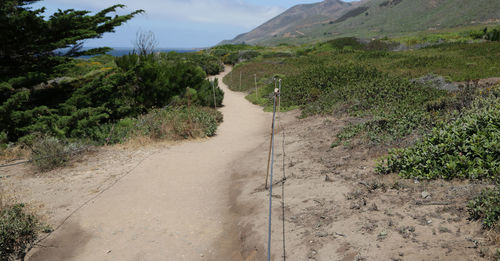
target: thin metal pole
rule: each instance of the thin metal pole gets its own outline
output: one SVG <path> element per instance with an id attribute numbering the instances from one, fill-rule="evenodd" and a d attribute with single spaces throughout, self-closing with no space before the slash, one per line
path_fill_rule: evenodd
<path id="1" fill-rule="evenodd" d="M 278 95 L 278 111 L 277 116 L 278 120 L 277 129 L 277 133 L 279 133 L 280 129 L 280 124 L 281 126 L 280 119 L 281 119 L 280 116 L 280 110 L 281 94 L 281 79 L 279 79 L 278 82 L 279 82 Z"/>
<path id="2" fill-rule="evenodd" d="M 274 95 L 273 110 L 273 118 L 271 144 L 272 144 L 271 149 L 271 159 L 270 180 L 269 201 L 269 213 L 268 234 L 268 251 L 267 260 L 270 261 L 271 259 L 271 231 L 272 209 L 272 190 L 273 186 L 272 182 L 273 178 L 274 153 L 274 130 L 276 111 L 276 94 Z"/>
<path id="3" fill-rule="evenodd" d="M 240 70 L 240 79 L 239 90 L 241 90 L 242 82 L 242 73 Z"/>
<path id="4" fill-rule="evenodd" d="M 268 182 L 270 167 L 271 151 L 272 143 L 272 139 L 270 139 L 269 147 L 268 160 L 266 176 L 265 187 L 266 191 L 268 188 Z M 275 90 L 276 88 L 276 79 L 274 76 L 273 80 L 274 78 Z M 274 128 L 274 121 L 273 124 L 273 128 L 271 132 L 271 136 L 273 134 Z"/>

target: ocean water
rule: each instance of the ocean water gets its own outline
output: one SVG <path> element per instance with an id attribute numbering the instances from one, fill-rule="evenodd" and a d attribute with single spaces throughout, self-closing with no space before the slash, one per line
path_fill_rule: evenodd
<path id="1" fill-rule="evenodd" d="M 127 55 L 133 52 L 134 48 L 111 47 L 114 49 L 111 51 L 106 53 L 108 54 L 117 57 Z M 196 52 L 197 51 L 201 49 L 172 49 L 160 48 L 155 51 L 157 52 L 172 52 L 172 51 L 180 53 Z M 87 59 L 93 57 L 91 56 L 81 56 L 80 59 Z M 62 54 L 66 51 L 64 49 L 60 50 L 60 54 Z M 82 50 L 87 50 L 91 48 L 89 48 L 82 48 Z"/>
<path id="2" fill-rule="evenodd" d="M 113 56 L 121 56 L 129 54 L 133 52 L 133 48 L 113 48 L 113 50 L 107 53 Z M 199 50 L 197 49 L 163 49 L 161 48 L 156 50 L 158 52 L 172 52 L 172 51 L 180 53 L 195 52 Z"/>

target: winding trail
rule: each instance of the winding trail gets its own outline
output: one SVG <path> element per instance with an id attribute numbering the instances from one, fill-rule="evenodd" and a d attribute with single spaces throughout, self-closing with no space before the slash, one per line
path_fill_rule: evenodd
<path id="1" fill-rule="evenodd" d="M 217 136 L 207 140 L 188 142 L 167 148 L 145 160 L 138 167 L 95 200 L 81 209 L 65 223 L 62 227 L 41 243 L 44 247 L 35 249 L 29 260 L 152 260 L 234 260 L 243 259 L 237 254 L 239 250 L 237 232 L 228 228 L 234 227 L 234 220 L 230 212 L 231 196 L 231 175 L 237 160 L 255 149 L 265 141 L 270 117 L 259 107 L 251 104 L 244 99 L 244 94 L 230 91 L 222 82 L 222 77 L 231 71 L 229 67 L 225 72 L 217 76 L 220 85 L 225 92 L 224 107 L 220 109 L 224 116 L 224 121 L 219 128 Z M 217 243 L 221 238 L 234 244 Z M 223 258 L 228 252 L 232 254 Z"/>

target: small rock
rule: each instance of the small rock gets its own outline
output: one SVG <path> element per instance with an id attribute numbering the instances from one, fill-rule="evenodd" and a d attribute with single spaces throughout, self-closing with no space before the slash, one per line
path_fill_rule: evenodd
<path id="1" fill-rule="evenodd" d="M 386 231 L 383 231 L 379 233 L 378 238 L 380 240 L 382 240 L 386 238 L 388 234 Z"/>
<path id="2" fill-rule="evenodd" d="M 317 238 L 318 237 L 327 237 L 329 234 L 327 232 L 323 231 L 320 231 L 315 234 Z"/>
<path id="3" fill-rule="evenodd" d="M 204 254 L 200 254 L 200 257 L 204 257 Z"/>
<path id="4" fill-rule="evenodd" d="M 427 224 L 429 225 L 432 224 L 432 220 L 427 220 Z"/>
<path id="5" fill-rule="evenodd" d="M 313 249 L 312 249 L 309 255 L 308 256 L 309 259 L 313 259 L 314 261 L 315 257 L 316 253 L 317 255 L 317 251 Z"/>
<path id="6" fill-rule="evenodd" d="M 374 203 L 370 206 L 369 210 L 372 211 L 378 211 L 378 206 Z"/>
<path id="7" fill-rule="evenodd" d="M 325 175 L 325 182 L 333 182 L 333 179 L 332 181 L 328 175 Z"/>
<path id="8" fill-rule="evenodd" d="M 425 191 L 424 190 L 421 194 L 422 198 L 425 199 L 429 198 L 431 195 L 429 192 Z"/>
<path id="9" fill-rule="evenodd" d="M 349 155 L 347 155 L 343 157 L 340 158 L 343 160 L 347 160 L 352 157 L 350 156 L 352 155 L 347 154 Z"/>

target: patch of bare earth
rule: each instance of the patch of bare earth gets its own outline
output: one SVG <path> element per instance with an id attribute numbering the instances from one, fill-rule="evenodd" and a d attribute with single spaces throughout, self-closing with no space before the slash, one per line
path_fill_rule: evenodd
<path id="1" fill-rule="evenodd" d="M 348 123 L 349 119 L 333 117 L 312 117 L 298 120 L 298 111 L 282 114 L 282 125 L 285 129 L 285 170 L 288 176 L 285 185 L 285 216 L 287 260 L 488 260 L 495 242 L 490 241 L 481 229 L 480 223 L 467 221 L 466 202 L 486 186 L 465 181 L 426 181 L 404 180 L 395 175 L 384 176 L 375 173 L 376 159 L 385 154 L 388 148 L 382 146 L 371 146 L 364 144 L 353 144 L 348 148 L 342 145 L 334 148 L 330 146 L 336 134 Z M 234 169 L 235 187 L 241 192 L 235 194 L 233 212 L 240 217 L 239 224 L 244 245 L 242 247 L 244 256 L 250 256 L 249 260 L 260 260 L 266 255 L 267 239 L 268 191 L 264 189 L 265 167 L 255 165 L 256 159 L 250 155 L 241 159 L 238 169 Z M 274 185 L 273 196 L 272 251 L 273 260 L 282 260 L 281 183 Z M 282 178 L 282 147 L 283 131 L 276 136 L 276 162 L 274 183 Z M 267 144 L 262 144 L 259 150 L 251 153 L 260 157 L 259 162 L 267 162 Z"/>
<path id="2" fill-rule="evenodd" d="M 57 227 L 65 218 L 88 201 L 109 187 L 119 179 L 130 171 L 140 162 L 149 156 L 160 150 L 161 144 L 139 147 L 119 146 L 102 147 L 85 154 L 78 155 L 68 166 L 47 172 L 37 172 L 32 166 L 27 164 L 4 168 L 0 170 L 0 186 L 3 196 L 14 202 L 24 202 L 31 208 L 36 209 L 37 214 L 41 216 L 43 221 L 53 228 Z"/>

